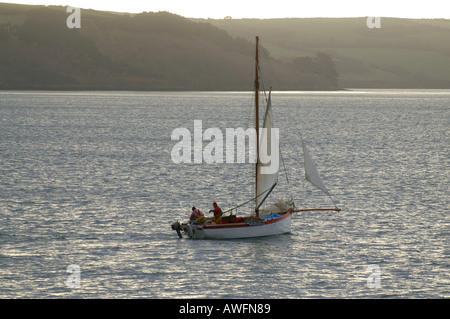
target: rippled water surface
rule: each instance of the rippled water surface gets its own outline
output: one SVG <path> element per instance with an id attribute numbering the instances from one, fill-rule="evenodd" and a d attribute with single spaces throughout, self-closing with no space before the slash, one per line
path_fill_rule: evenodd
<path id="1" fill-rule="evenodd" d="M 170 228 L 172 221 L 186 219 L 193 204 L 207 212 L 214 200 L 226 209 L 253 196 L 253 164 L 174 164 L 171 158 L 171 149 L 178 142 L 170 140 L 174 128 L 186 127 L 193 133 L 194 120 L 202 120 L 203 130 L 212 127 L 231 128 L 251 126 L 252 93 L 243 93 L 24 92 L 0 92 L 0 298 L 300 298 L 450 298 L 449 237 L 450 91 L 364 91 L 332 92 L 275 92 L 272 98 L 276 126 L 280 127 L 280 140 L 290 188 L 283 172 L 272 200 L 291 194 L 299 208 L 333 206 L 332 200 L 304 181 L 300 131 L 324 180 L 341 212 L 308 212 L 295 215 L 291 234 L 257 239 L 219 241 L 179 239 Z M 80 288 L 71 288 L 67 283 L 69 265 L 78 265 L 80 270 Z M 247 213 L 252 207 L 243 207 L 239 213 Z"/>

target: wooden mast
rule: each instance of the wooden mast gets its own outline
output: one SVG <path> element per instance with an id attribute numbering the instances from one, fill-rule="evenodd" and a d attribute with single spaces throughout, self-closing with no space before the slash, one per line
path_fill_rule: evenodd
<path id="1" fill-rule="evenodd" d="M 256 204 L 257 200 L 259 194 L 257 193 L 258 189 L 257 185 L 258 183 L 258 173 L 259 151 L 259 54 L 258 50 L 259 44 L 259 36 L 256 36 L 255 67 L 255 119 L 256 141 L 256 153 L 255 176 L 255 198 L 256 196 L 255 209 L 256 217 L 260 216 L 259 215 L 259 211 Z"/>

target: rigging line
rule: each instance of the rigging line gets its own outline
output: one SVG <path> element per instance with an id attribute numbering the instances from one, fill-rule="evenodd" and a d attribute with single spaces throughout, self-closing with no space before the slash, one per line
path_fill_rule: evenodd
<path id="1" fill-rule="evenodd" d="M 263 78 L 264 77 L 260 77 L 260 83 L 262 87 L 262 92 L 264 95 L 264 100 L 266 101 L 266 105 L 268 100 L 268 99 L 266 91 L 266 89 Z M 262 73 L 260 68 L 258 65 L 258 71 L 260 75 Z"/>
<path id="2" fill-rule="evenodd" d="M 285 178 L 286 178 L 288 189 L 289 195 L 291 200 L 294 201 L 293 198 L 291 190 L 291 186 L 289 180 L 287 170 L 284 159 L 282 153 L 281 149 L 279 150 L 280 154 L 280 157 L 283 165 Z M 295 206 L 295 203 L 294 204 Z"/>
<path id="3" fill-rule="evenodd" d="M 266 50 L 260 50 L 263 52 L 264 58 L 265 58 L 277 85 L 280 91 L 281 91 L 281 87 L 279 83 L 278 79 L 272 67 L 272 65 L 270 62 L 270 60 Z M 288 186 L 288 191 L 292 200 L 292 194 L 290 188 L 290 186 L 286 172 L 286 168 L 284 162 L 284 158 L 283 160 L 281 149 L 280 150 L 280 156 L 282 159 L 283 165 L 285 168 L 285 173 Z M 325 194 L 329 196 L 332 202 L 337 209 L 337 207 L 336 202 L 331 194 Z M 303 141 L 303 137 L 300 130 L 298 130 L 302 143 L 304 143 Z M 304 127 L 303 124 L 302 127 Z"/>
<path id="4" fill-rule="evenodd" d="M 262 86 L 262 93 L 264 94 L 264 98 L 267 103 L 268 100 L 266 90 L 266 88 L 264 82 L 264 78 L 262 75 L 261 77 L 262 73 L 260 66 L 260 62 L 258 65 L 258 70 L 260 86 Z M 259 45 L 262 49 L 261 44 L 259 44 Z M 259 40 L 259 43 L 261 43 L 261 40 Z M 264 51 L 263 49 L 262 51 Z"/>
<path id="5" fill-rule="evenodd" d="M 288 191 L 290 198 L 293 202 L 293 198 L 291 190 L 290 182 L 289 182 L 287 170 L 283 156 L 283 154 L 281 148 L 282 147 L 279 147 L 279 151 L 281 160 L 283 165 L 284 173 L 286 179 Z M 272 88 L 271 86 L 270 89 L 269 94 L 271 94 Z M 266 111 L 267 109 L 267 103 L 266 105 Z M 268 103 L 268 99 L 267 97 L 267 101 Z"/>
<path id="6" fill-rule="evenodd" d="M 250 119 L 254 105 L 254 97 L 252 93 L 251 95 L 250 102 L 250 107 L 248 107 L 246 125 L 246 127 L 248 127 L 250 122 Z M 239 184 L 240 183 L 235 183 L 233 193 L 233 202 L 235 202 L 236 201 L 237 193 L 236 189 Z M 241 175 L 241 165 L 238 165 L 237 174 L 236 180 L 239 181 L 240 173 Z M 252 67 L 251 72 L 249 77 L 252 78 L 253 78 L 254 71 L 254 67 Z"/>
<path id="7" fill-rule="evenodd" d="M 272 74 L 274 78 L 278 88 L 278 90 L 282 90 L 277 77 L 275 72 L 274 71 L 270 62 L 269 56 L 268 55 L 266 51 L 267 50 L 262 50 L 263 53 L 266 60 L 267 60 L 267 64 L 268 64 Z"/>
<path id="8" fill-rule="evenodd" d="M 327 194 L 330 198 L 332 202 L 336 209 L 339 209 L 335 201 L 333 196 L 330 194 L 332 193 L 328 194 Z"/>
<path id="9" fill-rule="evenodd" d="M 284 159 L 282 154 L 281 147 L 280 147 L 279 151 L 283 166 L 286 180 L 288 188 L 288 192 L 291 199 L 293 202 L 293 197 L 292 195 L 290 182 L 289 182 L 287 170 Z M 264 55 L 265 60 L 266 60 L 269 67 L 277 85 L 278 88 L 281 92 L 281 87 L 274 71 L 270 62 L 269 56 L 267 54 L 266 50 L 263 49 L 262 51 Z M 266 91 L 264 86 L 264 82 L 262 79 L 262 85 L 264 89 L 264 93 L 266 101 L 266 103 L 268 99 L 266 95 Z M 270 87 L 270 91 L 272 91 L 272 87 Z"/>
<path id="10" fill-rule="evenodd" d="M 255 200 L 256 199 L 261 196 L 275 187 L 277 183 L 275 182 L 273 185 L 264 191 L 262 192 L 258 195 L 236 206 L 223 212 L 222 214 L 224 214 L 242 206 L 243 206 L 248 203 Z"/>

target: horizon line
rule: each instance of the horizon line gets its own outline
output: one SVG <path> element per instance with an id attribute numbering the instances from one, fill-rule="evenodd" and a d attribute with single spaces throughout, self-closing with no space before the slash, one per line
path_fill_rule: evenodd
<path id="1" fill-rule="evenodd" d="M 27 6 L 57 7 L 66 7 L 70 6 L 75 8 L 79 8 L 83 10 L 89 10 L 114 13 L 119 14 L 128 14 L 132 15 L 136 14 L 166 12 L 189 19 L 219 20 L 265 20 L 288 19 L 344 19 L 376 17 L 382 18 L 420 20 L 450 20 L 450 17 L 434 17 L 414 16 L 416 17 L 397 15 L 350 15 L 328 16 L 317 15 L 305 16 L 300 15 L 298 16 L 269 16 L 263 17 L 241 16 L 225 15 L 221 17 L 213 16 L 193 16 L 190 14 L 184 14 L 176 12 L 172 10 L 156 10 L 152 11 L 140 10 L 120 10 L 100 8 L 95 8 L 83 6 L 76 6 L 57 4 L 35 4 L 11 2 L 0 2 L 0 4 L 7 4 Z"/>

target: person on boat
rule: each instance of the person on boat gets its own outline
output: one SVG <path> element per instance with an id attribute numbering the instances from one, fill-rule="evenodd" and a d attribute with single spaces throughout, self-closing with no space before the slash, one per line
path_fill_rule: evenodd
<path id="1" fill-rule="evenodd" d="M 204 215 L 200 210 L 195 207 L 192 207 L 192 212 L 190 216 L 190 220 L 197 220 L 200 216 L 204 216 Z"/>
<path id="2" fill-rule="evenodd" d="M 210 213 L 213 212 L 214 214 L 214 221 L 212 221 L 216 224 L 221 224 L 222 222 L 222 214 L 223 214 L 221 209 L 215 201 L 213 204 L 214 209 L 209 211 Z"/>
<path id="3" fill-rule="evenodd" d="M 206 222 L 206 218 L 202 212 L 198 209 L 196 207 L 192 207 L 192 212 L 190 218 L 191 222 L 196 223 L 200 225 L 204 224 Z"/>

